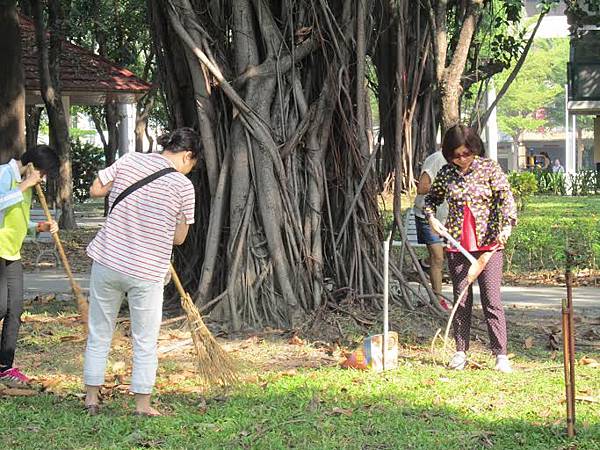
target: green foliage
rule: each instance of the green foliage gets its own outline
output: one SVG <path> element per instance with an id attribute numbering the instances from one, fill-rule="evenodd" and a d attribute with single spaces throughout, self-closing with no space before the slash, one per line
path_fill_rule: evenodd
<path id="1" fill-rule="evenodd" d="M 600 194 L 600 174 L 595 170 L 591 170 L 581 170 L 573 174 L 569 174 L 568 180 L 569 190 L 572 196 L 583 196 Z"/>
<path id="2" fill-rule="evenodd" d="M 538 191 L 538 183 L 535 175 L 530 172 L 519 172 L 513 171 L 508 174 L 508 179 L 519 210 L 523 209 L 528 198 Z"/>
<path id="3" fill-rule="evenodd" d="M 104 155 L 103 150 L 91 144 L 85 143 L 77 139 L 71 142 L 72 158 L 73 194 L 75 201 L 81 203 L 89 197 L 89 189 L 98 170 L 104 166 Z"/>
<path id="4" fill-rule="evenodd" d="M 564 85 L 566 81 L 566 65 L 569 53 L 569 40 L 565 39 L 544 39 L 536 40 L 523 66 L 507 92 L 498 105 L 498 121 L 500 130 L 517 139 L 523 132 L 536 130 L 540 127 L 559 124 L 564 117 Z M 496 85 L 501 87 L 508 75 L 508 71 L 496 76 Z M 546 118 L 536 118 L 535 112 L 543 107 L 546 111 Z M 561 100 L 563 107 L 560 108 Z"/>
<path id="5" fill-rule="evenodd" d="M 527 449 L 596 449 L 600 436 L 596 404 L 585 402 L 578 403 L 577 415 L 578 423 L 576 439 L 567 439 L 565 429 L 563 372 L 550 368 L 558 363 L 550 360 L 550 351 L 539 350 L 535 357 L 524 356 L 520 346 L 515 364 L 526 366 L 508 377 L 490 370 L 471 370 L 451 372 L 441 366 L 421 362 L 421 358 L 403 358 L 399 369 L 380 374 L 328 367 L 320 369 L 290 371 L 285 374 L 262 370 L 257 382 L 246 382 L 224 393 L 200 391 L 194 380 L 171 382 L 159 373 L 159 381 L 171 385 L 172 393 L 161 389 L 156 397 L 160 408 L 169 412 L 166 416 L 148 420 L 130 415 L 132 402 L 127 395 L 111 390 L 100 416 L 90 417 L 83 412 L 82 401 L 75 396 L 81 391 L 77 383 L 60 395 L 41 393 L 33 397 L 6 397 L 0 410 L 5 447 L 26 450 L 41 449 L 276 449 L 343 449 L 354 450 L 371 448 L 447 450 L 496 448 L 508 450 Z M 600 387 L 597 368 L 581 365 L 577 370 L 579 391 L 596 393 Z M 480 360 L 486 367 L 490 362 L 481 354 Z"/>
<path id="6" fill-rule="evenodd" d="M 596 269 L 600 260 L 600 197 L 576 197 L 537 196 L 529 203 L 527 209 L 520 217 L 506 248 L 508 271 L 523 273 L 534 271 L 563 270 L 565 262 L 565 250 L 568 244 L 576 253 L 575 265 L 583 269 Z"/>
<path id="7" fill-rule="evenodd" d="M 564 173 L 556 173 L 540 171 L 535 171 L 536 176 L 538 185 L 538 193 L 543 194 L 561 195 L 565 195 L 567 191 L 566 181 L 566 177 Z"/>

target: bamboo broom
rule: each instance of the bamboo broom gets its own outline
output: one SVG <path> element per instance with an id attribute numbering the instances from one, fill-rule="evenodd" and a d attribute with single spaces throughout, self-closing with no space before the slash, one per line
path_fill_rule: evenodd
<path id="1" fill-rule="evenodd" d="M 87 300 L 84 296 L 80 286 L 75 280 L 68 260 L 61 242 L 58 232 L 54 233 L 51 233 L 53 237 L 66 273 L 69 279 L 72 290 L 75 297 L 79 314 L 84 327 L 85 332 L 87 335 L 88 311 L 88 304 Z M 35 187 L 38 198 L 48 220 L 50 223 L 54 220 L 49 210 L 47 202 L 43 191 L 40 185 L 36 183 Z"/>
<path id="2" fill-rule="evenodd" d="M 199 373 L 204 380 L 210 383 L 215 382 L 223 384 L 234 384 L 237 380 L 237 375 L 234 363 L 231 358 L 218 343 L 206 326 L 198 309 L 195 305 L 190 296 L 185 290 L 172 264 L 170 264 L 169 269 L 173 280 L 181 298 L 182 306 L 187 316 L 189 327 L 196 352 Z"/>

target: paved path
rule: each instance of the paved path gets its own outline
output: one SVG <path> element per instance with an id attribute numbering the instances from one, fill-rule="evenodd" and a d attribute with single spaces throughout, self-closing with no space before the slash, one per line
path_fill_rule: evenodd
<path id="1" fill-rule="evenodd" d="M 506 286 L 502 288 L 502 297 L 505 305 L 513 305 L 521 307 L 525 307 L 547 309 L 561 308 L 561 300 L 566 297 L 566 287 L 547 287 L 545 286 L 537 287 Z M 578 287 L 573 289 L 574 305 L 580 308 L 600 310 L 600 288 L 590 287 Z M 444 286 L 443 292 L 451 295 L 452 291 L 451 286 Z M 479 296 L 479 288 L 475 285 L 474 292 L 477 300 Z"/>
<path id="2" fill-rule="evenodd" d="M 503 300 L 506 306 L 511 306 L 544 310 L 559 310 L 561 306 L 561 299 L 566 296 L 566 289 L 562 287 L 518 287 L 508 286 L 503 288 Z M 25 287 L 26 295 L 32 296 L 42 293 L 70 293 L 70 286 L 65 274 L 62 270 L 49 270 L 25 273 Z M 573 290 L 575 307 L 584 310 L 600 314 L 600 288 L 588 287 L 578 287 Z M 89 288 L 89 273 L 77 273 L 75 275 L 78 282 L 86 292 Z M 447 285 L 444 289 L 444 293 L 451 294 L 451 286 Z M 476 304 L 478 301 L 479 293 L 478 286 L 475 287 Z"/>
<path id="3" fill-rule="evenodd" d="M 70 293 L 72 289 L 64 271 L 52 269 L 44 270 L 28 272 L 24 273 L 24 282 L 25 296 L 30 297 L 41 294 L 54 293 Z M 89 273 L 74 273 L 75 279 L 86 293 L 89 289 Z"/>

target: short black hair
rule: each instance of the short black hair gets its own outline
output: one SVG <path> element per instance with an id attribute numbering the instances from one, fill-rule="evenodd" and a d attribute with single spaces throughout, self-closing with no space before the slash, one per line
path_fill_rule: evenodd
<path id="1" fill-rule="evenodd" d="M 50 178 L 55 178 L 58 174 L 60 162 L 57 153 L 52 147 L 46 145 L 38 145 L 27 150 L 20 158 L 21 163 L 25 165 L 32 163 L 35 168 L 45 173 Z"/>
<path id="2" fill-rule="evenodd" d="M 195 130 L 189 127 L 182 127 L 158 137 L 157 141 L 163 148 L 163 150 L 169 151 L 175 153 L 186 151 L 191 151 L 194 158 L 201 158 L 202 146 L 200 135 Z"/>
<path id="3" fill-rule="evenodd" d="M 442 154 L 449 163 L 453 158 L 454 150 L 462 146 L 464 146 L 476 156 L 485 156 L 485 150 L 483 142 L 478 134 L 474 129 L 461 124 L 453 126 L 447 130 L 444 136 L 442 144 Z"/>

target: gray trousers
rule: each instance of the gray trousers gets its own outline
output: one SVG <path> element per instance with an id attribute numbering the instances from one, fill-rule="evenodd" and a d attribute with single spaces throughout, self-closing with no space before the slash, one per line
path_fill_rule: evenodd
<path id="1" fill-rule="evenodd" d="M 163 290 L 163 282 L 154 282 L 142 280 L 126 275 L 94 262 L 92 268 L 90 283 L 90 302 L 88 326 L 89 330 L 84 362 L 84 384 L 92 386 L 100 386 L 104 384 L 107 359 L 118 314 L 123 297 L 127 293 L 131 323 L 131 334 L 133 342 L 133 367 L 131 383 L 131 392 L 139 394 L 151 394 L 154 385 L 158 363 L 157 352 L 157 344 L 162 318 Z"/>
<path id="2" fill-rule="evenodd" d="M 0 370 L 10 369 L 13 365 L 18 334 L 21 323 L 21 316 L 23 309 L 23 270 L 21 260 L 11 261 L 0 259 L 0 320 L 3 320 L 2 334 L 0 341 Z"/>

